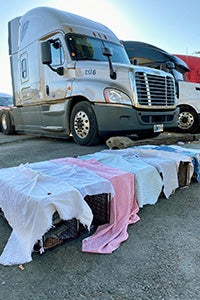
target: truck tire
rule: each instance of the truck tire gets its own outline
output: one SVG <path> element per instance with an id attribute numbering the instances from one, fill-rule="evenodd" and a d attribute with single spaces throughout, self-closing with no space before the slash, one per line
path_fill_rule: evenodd
<path id="1" fill-rule="evenodd" d="M 197 113 L 192 108 L 184 106 L 181 106 L 180 109 L 178 121 L 178 130 L 179 132 L 188 133 L 194 133 L 198 131 L 199 129 L 199 123 Z"/>
<path id="2" fill-rule="evenodd" d="M 13 134 L 15 131 L 15 129 L 13 125 L 12 126 L 11 118 L 10 114 L 8 110 L 3 110 L 1 113 L 1 126 L 2 132 L 6 135 Z"/>
<path id="3" fill-rule="evenodd" d="M 94 112 L 90 103 L 86 101 L 84 101 L 77 103 L 73 108 L 71 113 L 70 122 L 70 127 L 73 138 L 76 143 L 83 146 L 89 146 L 99 144 L 100 140 L 96 118 Z"/>

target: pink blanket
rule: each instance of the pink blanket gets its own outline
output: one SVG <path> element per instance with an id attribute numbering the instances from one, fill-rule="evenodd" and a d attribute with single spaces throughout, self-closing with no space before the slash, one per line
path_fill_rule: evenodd
<path id="1" fill-rule="evenodd" d="M 82 241 L 82 251 L 86 252 L 101 253 L 111 253 L 120 246 L 121 242 L 125 241 L 128 237 L 127 227 L 130 224 L 136 223 L 140 219 L 137 214 L 139 210 L 137 202 L 135 198 L 134 189 L 134 174 L 115 168 L 107 166 L 94 160 L 84 160 L 68 157 L 70 158 L 65 158 L 53 160 L 54 162 L 64 164 L 75 164 L 79 166 L 85 167 L 93 171 L 100 176 L 107 179 L 111 181 L 115 192 L 115 194 L 111 201 L 110 214 L 110 223 L 102 225 L 98 227 L 96 232 L 90 237 L 86 238 Z"/>

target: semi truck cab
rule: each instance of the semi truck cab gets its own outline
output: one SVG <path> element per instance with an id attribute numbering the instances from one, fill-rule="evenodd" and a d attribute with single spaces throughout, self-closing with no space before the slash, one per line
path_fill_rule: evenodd
<path id="1" fill-rule="evenodd" d="M 113 32 L 104 25 L 82 17 L 66 12 L 47 7 L 40 7 L 31 10 L 24 15 L 9 22 L 9 50 L 13 90 L 14 106 L 9 112 L 3 115 L 4 122 L 2 128 L 4 133 L 9 134 L 14 127 L 17 132 L 31 133 L 40 135 L 66 138 L 72 135 L 75 141 L 81 145 L 93 145 L 98 143 L 101 138 L 121 133 L 126 134 L 135 133 L 139 135 L 154 135 L 168 128 L 173 128 L 177 126 L 178 112 L 176 105 L 175 86 L 173 76 L 163 71 L 154 69 L 131 65 L 123 45 Z"/>

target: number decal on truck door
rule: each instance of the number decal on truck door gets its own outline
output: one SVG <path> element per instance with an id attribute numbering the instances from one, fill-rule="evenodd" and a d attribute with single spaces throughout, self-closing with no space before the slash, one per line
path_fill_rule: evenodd
<path id="1" fill-rule="evenodd" d="M 96 69 L 87 69 L 85 70 L 85 74 L 86 76 L 90 75 L 94 75 L 95 77 L 96 73 Z"/>

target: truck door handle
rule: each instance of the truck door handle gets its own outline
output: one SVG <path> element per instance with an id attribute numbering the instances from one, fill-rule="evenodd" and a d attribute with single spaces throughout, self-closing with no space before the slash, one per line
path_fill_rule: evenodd
<path id="1" fill-rule="evenodd" d="M 49 97 L 49 87 L 50 86 L 46 85 L 46 93 Z"/>

